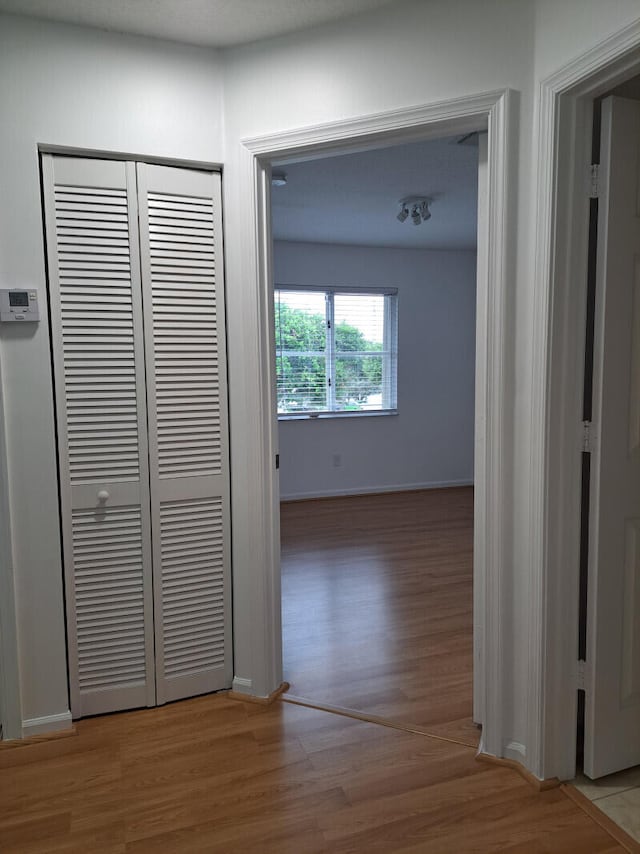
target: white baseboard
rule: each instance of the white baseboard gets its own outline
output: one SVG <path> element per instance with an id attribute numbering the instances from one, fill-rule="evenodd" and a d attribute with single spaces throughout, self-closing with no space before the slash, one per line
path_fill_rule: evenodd
<path id="1" fill-rule="evenodd" d="M 22 724 L 24 738 L 31 736 L 71 729 L 73 725 L 72 716 L 70 710 L 59 714 L 24 720 Z"/>
<path id="2" fill-rule="evenodd" d="M 513 741 L 509 741 L 504 745 L 503 752 L 505 758 L 515 760 L 524 765 L 525 763 L 527 753 L 526 746 L 519 742 Z"/>
<path id="3" fill-rule="evenodd" d="M 232 690 L 238 693 L 250 695 L 253 695 L 252 680 L 240 677 L 234 677 L 232 683 Z"/>
<path id="4" fill-rule="evenodd" d="M 292 501 L 331 497 L 352 496 L 392 492 L 412 491 L 467 486 L 473 485 L 473 479 L 456 480 L 405 484 L 398 484 L 379 486 L 355 487 L 357 488 L 323 490 L 307 492 L 301 492 L 285 494 L 281 492 L 280 501 Z"/>

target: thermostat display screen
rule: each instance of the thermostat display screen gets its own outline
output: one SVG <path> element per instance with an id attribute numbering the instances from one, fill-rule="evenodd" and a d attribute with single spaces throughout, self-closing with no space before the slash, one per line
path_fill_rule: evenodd
<path id="1" fill-rule="evenodd" d="M 29 304 L 28 292 L 24 291 L 18 291 L 14 292 L 9 292 L 9 303 L 11 307 L 27 308 Z"/>

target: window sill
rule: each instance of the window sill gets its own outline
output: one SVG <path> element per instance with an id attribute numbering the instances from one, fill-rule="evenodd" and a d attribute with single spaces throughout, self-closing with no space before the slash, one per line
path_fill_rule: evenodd
<path id="1" fill-rule="evenodd" d="M 278 414 L 278 421 L 311 421 L 333 419 L 346 419 L 366 417 L 397 416 L 399 413 L 397 409 L 390 409 L 386 410 L 356 411 L 333 412 L 301 413 L 282 413 Z"/>

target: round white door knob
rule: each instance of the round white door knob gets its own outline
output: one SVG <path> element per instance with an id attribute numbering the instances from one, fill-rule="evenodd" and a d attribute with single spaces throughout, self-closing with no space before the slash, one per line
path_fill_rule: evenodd
<path id="1" fill-rule="evenodd" d="M 106 490 L 100 490 L 97 495 L 98 499 L 102 502 L 106 502 L 109 499 L 110 495 L 108 491 Z"/>

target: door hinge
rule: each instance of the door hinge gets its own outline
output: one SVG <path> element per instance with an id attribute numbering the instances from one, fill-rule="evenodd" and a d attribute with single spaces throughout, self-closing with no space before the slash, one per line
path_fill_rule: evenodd
<path id="1" fill-rule="evenodd" d="M 598 198 L 600 189 L 600 164 L 591 164 L 589 167 L 589 173 L 588 177 L 589 183 L 589 198 Z"/>
<path id="2" fill-rule="evenodd" d="M 592 453 L 592 422 L 588 421 L 582 421 L 582 427 L 581 450 L 585 453 Z"/>
<path id="3" fill-rule="evenodd" d="M 275 469 L 278 470 L 279 470 L 280 466 L 280 455 L 278 452 L 275 456 Z"/>
<path id="4" fill-rule="evenodd" d="M 576 686 L 578 690 L 586 691 L 587 687 L 586 682 L 587 682 L 586 661 L 581 659 L 577 661 L 576 680 Z"/>

